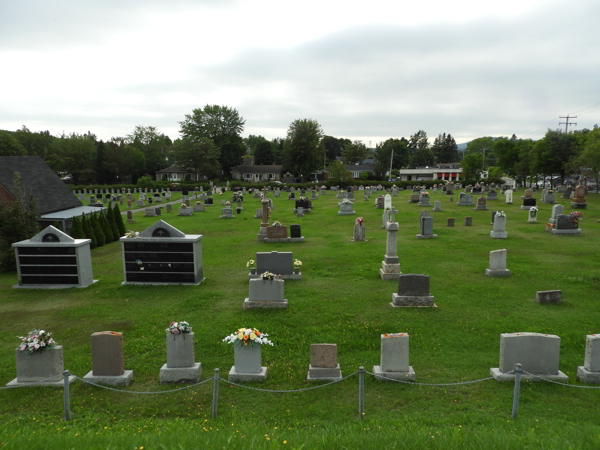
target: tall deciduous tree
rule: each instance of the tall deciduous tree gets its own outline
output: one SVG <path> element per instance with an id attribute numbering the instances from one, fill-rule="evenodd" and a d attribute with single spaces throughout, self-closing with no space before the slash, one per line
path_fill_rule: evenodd
<path id="1" fill-rule="evenodd" d="M 429 167 L 433 166 L 435 161 L 435 157 L 432 151 L 428 148 L 419 148 L 411 158 L 411 167 L 415 168 L 418 167 Z"/>
<path id="2" fill-rule="evenodd" d="M 241 163 L 243 157 L 246 153 L 246 147 L 240 135 L 244 128 L 245 120 L 241 117 L 236 109 L 225 106 L 213 105 L 207 105 L 202 109 L 194 109 L 191 115 L 186 115 L 184 120 L 180 122 L 180 133 L 182 137 L 191 140 L 197 140 L 203 138 L 212 140 L 216 148 L 220 151 L 219 160 L 221 167 L 221 177 L 230 177 L 231 169 Z"/>
<path id="3" fill-rule="evenodd" d="M 454 138 L 449 134 L 447 135 L 444 133 L 440 134 L 435 138 L 434 143 L 431 149 L 435 156 L 436 162 L 441 163 L 451 163 L 458 162 L 459 158 L 458 147 Z"/>
<path id="4" fill-rule="evenodd" d="M 365 144 L 360 140 L 356 140 L 345 144 L 344 149 L 344 162 L 347 164 L 352 164 L 361 163 L 367 156 L 369 152 Z"/>
<path id="5" fill-rule="evenodd" d="M 468 152 L 470 153 L 466 153 L 462 161 L 461 166 L 463 173 L 463 178 L 471 180 L 476 180 L 480 179 L 483 172 L 483 153 L 473 152 L 474 153 Z"/>
<path id="6" fill-rule="evenodd" d="M 410 156 L 408 148 L 408 141 L 404 138 L 398 139 L 390 138 L 382 143 L 377 144 L 374 154 L 375 162 L 375 173 L 379 178 L 383 178 L 386 173 L 390 170 L 390 164 L 393 150 L 393 156 L 392 169 L 399 169 L 408 166 L 410 161 Z"/>
<path id="7" fill-rule="evenodd" d="M 85 175 L 92 174 L 93 160 L 95 153 L 95 136 L 89 133 L 84 135 L 73 133 L 69 135 L 62 134 L 59 138 L 54 139 L 50 147 L 49 153 L 48 164 L 56 171 L 68 173 L 72 175 L 74 183 L 78 184 L 80 176 Z"/>
<path id="8" fill-rule="evenodd" d="M 27 155 L 32 156 L 38 156 L 45 160 L 46 160 L 50 147 L 54 138 L 48 131 L 40 132 L 31 132 L 24 124 L 22 128 L 14 132 L 13 135 L 23 146 L 27 152 Z"/>
<path id="9" fill-rule="evenodd" d="M 321 167 L 321 160 L 323 152 L 322 141 L 324 135 L 321 126 L 316 120 L 310 119 L 297 119 L 292 122 L 288 129 L 287 138 L 285 143 L 286 163 L 287 168 L 296 176 L 306 177 L 312 172 Z"/>
<path id="10" fill-rule="evenodd" d="M 146 162 L 144 154 L 132 145 L 118 145 L 111 142 L 106 144 L 104 152 L 104 157 L 103 166 L 112 173 L 116 175 L 121 183 L 127 177 L 131 177 L 133 182 L 136 182 L 132 179 L 146 172 Z"/>
<path id="11" fill-rule="evenodd" d="M 427 134 L 424 130 L 418 130 L 415 134 L 411 135 L 408 145 L 409 152 L 412 157 L 417 151 L 417 150 L 429 148 L 429 144 Z"/>
<path id="12" fill-rule="evenodd" d="M 20 142 L 8 131 L 0 130 L 0 156 L 26 156 L 27 152 Z"/>
<path id="13" fill-rule="evenodd" d="M 577 164 L 582 168 L 586 168 L 591 171 L 595 179 L 596 187 L 596 192 L 598 192 L 599 184 L 600 160 L 600 129 L 596 128 L 587 134 L 583 150 L 577 159 Z"/>
<path id="14" fill-rule="evenodd" d="M 157 171 L 167 167 L 172 145 L 172 141 L 169 137 L 158 131 L 156 127 L 150 126 L 137 125 L 131 134 L 127 135 L 127 142 L 142 152 L 144 155 L 146 163 L 146 170 L 152 175 Z"/>
<path id="15" fill-rule="evenodd" d="M 274 144 L 266 139 L 261 137 L 255 144 L 254 149 L 253 147 L 254 163 L 257 165 L 271 165 L 275 163 L 275 159 Z"/>
<path id="16" fill-rule="evenodd" d="M 219 168 L 219 161 L 220 151 L 215 145 L 211 139 L 205 138 L 184 138 L 176 141 L 173 147 L 173 154 L 176 164 L 184 168 L 193 169 L 196 175 L 205 176 L 209 178 L 218 174 Z"/>
<path id="17" fill-rule="evenodd" d="M 327 168 L 328 174 L 328 181 L 335 183 L 342 183 L 347 182 L 352 180 L 352 175 L 350 171 L 346 170 L 345 166 L 340 160 L 335 160 L 330 162 Z"/>
<path id="18" fill-rule="evenodd" d="M 475 139 L 468 143 L 466 151 L 465 149 L 465 154 L 470 153 L 482 153 L 484 159 L 483 161 L 486 167 L 490 165 L 496 165 L 496 157 L 494 151 L 494 138 L 489 136 Z"/>

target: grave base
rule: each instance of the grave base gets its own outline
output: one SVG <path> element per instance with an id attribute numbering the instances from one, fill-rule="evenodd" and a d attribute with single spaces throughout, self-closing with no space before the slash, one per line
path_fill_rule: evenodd
<path id="1" fill-rule="evenodd" d="M 220 215 L 220 218 L 225 219 L 231 219 L 236 217 L 234 215 L 230 216 L 224 215 Z"/>
<path id="2" fill-rule="evenodd" d="M 381 366 L 375 365 L 372 370 L 376 380 L 381 381 L 389 381 L 381 377 L 390 378 L 394 380 L 409 381 L 416 381 L 416 374 L 414 371 L 412 366 L 409 366 L 409 370 L 406 372 L 385 372 L 381 370 Z"/>
<path id="3" fill-rule="evenodd" d="M 254 309 L 266 309 L 270 308 L 279 309 L 283 309 L 288 308 L 288 300 L 284 299 L 283 301 L 269 301 L 249 300 L 249 298 L 244 299 L 243 310 Z"/>
<path id="4" fill-rule="evenodd" d="M 399 279 L 399 278 L 402 273 L 401 273 L 399 268 L 400 264 L 397 264 L 398 268 L 398 272 L 385 272 L 381 267 L 380 270 L 380 276 L 382 280 L 386 281 L 391 280 L 395 280 Z M 391 263 L 390 265 L 387 266 L 391 266 Z"/>
<path id="5" fill-rule="evenodd" d="M 587 209 L 587 203 L 581 203 L 571 202 L 571 208 L 574 209 Z"/>
<path id="6" fill-rule="evenodd" d="M 488 209 L 487 205 L 478 205 L 473 209 L 476 210 L 488 210 Z"/>
<path id="7" fill-rule="evenodd" d="M 512 202 L 505 202 L 505 204 L 513 205 L 512 204 L 514 203 Z"/>
<path id="8" fill-rule="evenodd" d="M 300 242 L 304 242 L 304 236 L 297 238 L 289 238 L 291 237 L 285 238 L 267 238 L 263 239 L 263 242 L 268 243 L 281 243 Z"/>
<path id="9" fill-rule="evenodd" d="M 441 209 L 435 209 L 435 208 L 431 211 L 434 212 L 443 212 L 443 210 Z"/>
<path id="10" fill-rule="evenodd" d="M 310 364 L 309 367 L 307 379 L 308 381 L 321 380 L 328 380 L 333 381 L 342 379 L 342 373 L 340 369 L 340 364 L 338 363 L 335 368 L 326 368 L 314 367 Z"/>
<path id="11" fill-rule="evenodd" d="M 501 270 L 499 270 L 485 269 L 485 275 L 491 277 L 507 277 L 511 275 L 511 271 L 507 269 Z"/>
<path id="12" fill-rule="evenodd" d="M 302 274 L 300 271 L 299 273 L 285 274 L 281 275 L 280 278 L 285 279 L 292 279 L 297 280 L 302 279 Z M 248 280 L 254 279 L 261 278 L 260 274 L 255 274 L 249 273 L 248 276 Z"/>
<path id="13" fill-rule="evenodd" d="M 428 239 L 437 238 L 438 236 L 437 234 L 425 235 L 421 234 L 417 234 L 416 237 L 418 239 Z"/>
<path id="14" fill-rule="evenodd" d="M 502 232 L 500 232 L 490 231 L 489 236 L 490 237 L 496 239 L 505 239 L 508 237 L 508 233 L 506 231 Z"/>
<path id="15" fill-rule="evenodd" d="M 470 202 L 472 203 L 465 203 L 457 202 L 456 205 L 459 206 L 474 206 L 474 203 Z"/>
<path id="16" fill-rule="evenodd" d="M 202 364 L 197 362 L 192 367 L 178 368 L 168 368 L 166 362 L 160 370 L 160 384 L 177 383 L 181 382 L 186 383 L 198 383 L 200 380 L 202 372 Z"/>
<path id="17" fill-rule="evenodd" d="M 85 288 L 99 281 L 100 280 L 92 280 L 92 283 L 84 286 L 76 285 L 53 285 L 43 284 L 35 285 L 37 284 L 29 285 L 21 285 L 17 284 L 12 286 L 13 289 L 55 289 L 78 288 Z"/>
<path id="18" fill-rule="evenodd" d="M 32 387 L 37 386 L 44 386 L 64 387 L 64 377 L 61 377 L 61 379 L 57 379 L 41 383 L 39 382 L 18 382 L 16 378 L 5 385 L 7 386 L 28 386 Z M 68 380 L 69 385 L 73 383 L 76 379 L 75 375 L 70 375 Z"/>
<path id="19" fill-rule="evenodd" d="M 202 278 L 198 283 L 173 282 L 129 282 L 125 281 L 121 283 L 121 286 L 130 285 L 153 285 L 157 286 L 176 285 L 184 285 L 197 286 L 201 284 L 205 279 L 206 278 Z"/>
<path id="20" fill-rule="evenodd" d="M 521 210 L 528 210 L 533 207 L 535 207 L 535 205 L 528 206 L 522 205 L 520 207 Z"/>
<path id="21" fill-rule="evenodd" d="M 434 205 L 428 204 L 430 203 L 424 204 L 419 203 L 418 206 L 421 207 L 431 207 Z"/>
<path id="22" fill-rule="evenodd" d="M 338 211 L 338 215 L 355 215 L 356 213 L 355 211 L 349 212 L 344 212 Z"/>
<path id="23" fill-rule="evenodd" d="M 93 383 L 114 386 L 127 386 L 131 383 L 133 375 L 133 370 L 125 370 L 122 375 L 113 375 L 99 376 L 93 375 L 93 371 L 89 371 L 83 378 L 84 381 L 88 381 Z"/>
<path id="24" fill-rule="evenodd" d="M 563 230 L 565 229 L 555 229 L 555 228 L 551 230 L 551 231 L 553 235 L 580 235 L 581 233 L 581 229 Z"/>
<path id="25" fill-rule="evenodd" d="M 501 372 L 499 368 L 490 368 L 490 374 L 496 381 L 501 382 L 514 382 L 515 378 L 515 374 L 513 373 L 510 374 Z M 568 382 L 568 376 L 561 371 L 558 371 L 558 374 L 534 374 L 536 375 L 552 381 L 564 382 L 564 383 Z M 521 380 L 536 381 L 545 381 L 538 378 L 525 374 L 521 374 Z"/>
<path id="26" fill-rule="evenodd" d="M 593 384 L 600 384 L 600 371 L 593 372 L 588 370 L 583 366 L 577 366 L 577 372 L 576 379 L 583 382 Z"/>
<path id="27" fill-rule="evenodd" d="M 261 371 L 256 373 L 247 373 L 237 372 L 234 364 L 228 374 L 228 380 L 235 382 L 263 382 L 267 381 L 268 375 L 268 367 L 261 367 Z"/>
<path id="28" fill-rule="evenodd" d="M 435 298 L 433 295 L 421 296 L 401 296 L 393 292 L 391 305 L 395 307 L 437 307 L 435 303 Z"/>

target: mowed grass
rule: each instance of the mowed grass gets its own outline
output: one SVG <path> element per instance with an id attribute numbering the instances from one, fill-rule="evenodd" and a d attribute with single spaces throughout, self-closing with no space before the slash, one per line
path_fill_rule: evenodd
<path id="1" fill-rule="evenodd" d="M 125 368 L 134 370 L 134 381 L 127 391 L 163 391 L 174 386 L 159 386 L 159 370 L 166 358 L 164 330 L 172 320 L 188 320 L 196 333 L 196 360 L 202 363 L 204 380 L 218 367 L 224 379 L 232 364 L 232 348 L 221 340 L 239 327 L 256 327 L 268 333 L 276 345 L 262 350 L 262 363 L 270 368 L 268 382 L 253 387 L 293 390 L 315 386 L 306 381 L 312 343 L 336 343 L 343 375 L 351 375 L 362 365 L 369 373 L 379 361 L 380 334 L 402 332 L 410 333 L 410 361 L 421 383 L 452 383 L 489 377 L 489 367 L 498 367 L 500 333 L 530 331 L 561 336 L 561 368 L 574 386 L 585 386 L 575 380 L 577 366 L 583 365 L 586 334 L 600 333 L 600 198 L 590 193 L 580 236 L 554 236 L 543 231 L 543 223 L 527 224 L 527 211 L 519 210 L 521 189 L 510 206 L 501 201 L 490 202 L 488 212 L 458 206 L 443 193 L 432 194 L 431 202 L 441 200 L 443 212 L 433 213 L 435 240 L 417 240 L 420 206 L 408 203 L 409 192 L 401 192 L 392 202 L 399 211 L 398 252 L 403 273 L 428 274 L 438 308 L 391 308 L 390 303 L 397 282 L 380 280 L 379 269 L 385 250 L 386 231 L 381 228 L 381 211 L 374 208 L 374 197 L 365 202 L 361 192 L 355 202 L 356 216 L 337 216 L 338 202 L 333 191 L 313 202 L 314 210 L 301 218 L 294 217 L 292 200 L 273 198 L 276 208 L 270 220 L 301 224 L 305 243 L 269 244 L 256 242 L 260 220 L 252 218 L 260 202 L 247 196 L 243 213 L 231 220 L 219 219 L 219 199 L 230 200 L 230 194 L 215 197 L 215 205 L 189 218 L 165 213 L 161 218 L 186 233 L 204 235 L 205 282 L 198 286 L 122 286 L 123 268 L 119 242 L 92 251 L 94 276 L 99 282 L 85 289 L 43 290 L 12 289 L 17 274 L 0 274 L 0 384 L 15 378 L 15 349 L 19 336 L 34 328 L 48 329 L 65 349 L 65 368 L 82 378 L 91 368 L 90 334 L 96 331 L 123 331 L 125 342 Z M 159 395 L 136 395 L 104 390 L 76 382 L 71 388 L 72 422 L 62 421 L 62 388 L 27 388 L 0 391 L 0 448 L 329 448 L 510 448 L 579 449 L 600 447 L 599 403 L 600 390 L 566 387 L 544 383 L 523 383 L 519 418 L 511 420 L 512 385 L 488 381 L 460 386 L 427 386 L 377 382 L 365 375 L 365 416 L 358 417 L 358 375 L 339 383 L 312 391 L 281 394 L 255 391 L 222 384 L 218 419 L 211 419 L 211 383 L 174 393 Z M 285 281 L 288 310 L 242 310 L 248 291 L 246 261 L 260 251 L 291 251 L 302 263 L 303 280 Z M 508 248 L 509 279 L 484 276 L 490 250 Z M 492 210 L 506 211 L 508 240 L 489 239 Z M 559 305 L 539 305 L 533 301 L 537 290 L 562 289 L 565 303 Z M 351 242 L 355 217 L 364 216 L 368 242 Z M 141 231 L 157 220 L 138 215 L 128 228 Z M 551 205 L 538 204 L 540 223 L 551 215 Z M 463 227 L 464 216 L 473 216 L 473 227 Z M 448 216 L 457 219 L 454 229 L 446 226 Z M 570 211 L 569 202 L 560 195 L 558 200 Z"/>

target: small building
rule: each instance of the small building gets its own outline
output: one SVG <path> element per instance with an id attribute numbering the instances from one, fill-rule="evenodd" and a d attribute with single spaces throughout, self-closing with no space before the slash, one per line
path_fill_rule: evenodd
<path id="1" fill-rule="evenodd" d="M 448 163 L 446 164 L 440 164 L 430 167 L 421 167 L 413 169 L 400 169 L 400 176 L 398 181 L 459 181 L 463 171 L 458 163 Z"/>
<path id="2" fill-rule="evenodd" d="M 176 181 L 180 182 L 183 181 L 201 181 L 207 178 L 202 175 L 195 173 L 193 169 L 188 169 L 177 166 L 172 166 L 155 172 L 155 180 L 157 181 L 166 180 L 175 182 Z"/>
<path id="3" fill-rule="evenodd" d="M 23 194 L 28 198 L 31 194 L 36 200 L 36 207 L 39 217 L 38 221 L 43 228 L 58 222 L 65 233 L 69 233 L 72 226 L 73 217 L 107 210 L 106 208 L 98 207 L 82 206 L 81 202 L 71 190 L 47 164 L 40 156 L 5 156 L 0 158 L 0 203 L 15 203 L 17 194 L 14 190 L 13 181 L 14 173 L 19 172 Z"/>
<path id="4" fill-rule="evenodd" d="M 231 171 L 232 178 L 248 182 L 275 181 L 280 181 L 281 177 L 282 165 L 255 165 L 253 159 L 249 158 L 244 158 L 243 163 L 233 168 Z"/>

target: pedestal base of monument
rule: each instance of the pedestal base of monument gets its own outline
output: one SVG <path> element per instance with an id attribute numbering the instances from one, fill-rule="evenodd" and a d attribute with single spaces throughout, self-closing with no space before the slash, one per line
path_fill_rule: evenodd
<path id="1" fill-rule="evenodd" d="M 473 209 L 476 210 L 488 210 L 488 209 L 487 205 L 478 205 Z"/>
<path id="2" fill-rule="evenodd" d="M 268 377 L 268 367 L 261 367 L 261 371 L 256 373 L 247 373 L 237 372 L 234 364 L 228 374 L 228 380 L 235 382 L 263 382 L 267 381 Z"/>
<path id="3" fill-rule="evenodd" d="M 279 275 L 278 276 L 284 279 L 292 279 L 297 280 L 302 279 L 302 274 L 300 271 L 299 273 L 295 273 Z M 248 275 L 248 280 L 259 278 L 261 278 L 260 274 L 256 274 L 250 273 Z"/>
<path id="4" fill-rule="evenodd" d="M 304 242 L 304 237 L 302 236 L 303 237 L 293 238 L 289 237 L 287 238 L 267 238 L 263 239 L 263 242 L 268 243 L 285 243 L 300 242 Z"/>
<path id="5" fill-rule="evenodd" d="M 355 215 L 356 213 L 356 211 L 346 211 L 344 212 L 338 211 L 337 215 Z"/>
<path id="6" fill-rule="evenodd" d="M 419 203 L 418 206 L 421 207 L 431 207 L 434 206 L 428 203 Z"/>
<path id="7" fill-rule="evenodd" d="M 596 384 L 600 384 L 600 371 L 591 371 L 587 370 L 584 366 L 577 366 L 577 374 L 576 376 L 577 380 L 587 383 Z"/>
<path id="8" fill-rule="evenodd" d="M 393 293 L 391 305 L 394 307 L 438 307 L 435 303 L 435 298 L 433 295 L 421 296 L 403 296 Z"/>
<path id="9" fill-rule="evenodd" d="M 534 374 L 537 376 L 533 376 L 523 373 L 521 375 L 521 380 L 536 381 L 544 381 L 540 377 L 546 379 L 565 383 L 568 382 L 568 376 L 561 371 L 556 374 Z M 501 372 L 499 368 L 490 368 L 490 374 L 496 381 L 501 382 L 514 382 L 515 378 L 515 373 L 505 373 Z"/>
<path id="10" fill-rule="evenodd" d="M 160 370 L 160 384 L 177 383 L 198 383 L 200 380 L 202 372 L 202 367 L 201 363 L 196 362 L 193 366 L 180 368 L 168 368 L 166 362 Z"/>
<path id="11" fill-rule="evenodd" d="M 94 375 L 93 371 L 89 371 L 83 378 L 84 381 L 88 381 L 93 383 L 98 384 L 113 386 L 127 386 L 131 383 L 133 375 L 133 370 L 125 370 L 122 375 Z"/>
<path id="12" fill-rule="evenodd" d="M 399 261 L 399 257 L 389 257 L 385 256 L 381 264 L 380 272 L 380 276 L 382 280 L 397 280 L 401 274 Z"/>
<path id="13" fill-rule="evenodd" d="M 14 289 L 55 289 L 78 288 L 86 288 L 99 281 L 100 280 L 92 280 L 92 283 L 84 286 L 75 285 L 71 284 L 58 284 L 54 285 L 50 284 L 34 284 L 22 285 L 16 284 L 11 287 Z"/>
<path id="14" fill-rule="evenodd" d="M 506 231 L 502 232 L 490 231 L 489 236 L 490 237 L 496 239 L 506 239 L 508 235 L 508 234 Z"/>
<path id="15" fill-rule="evenodd" d="M 6 386 L 41 386 L 46 387 L 44 386 L 64 387 L 64 377 L 60 376 L 50 381 L 42 382 L 27 381 L 23 382 L 19 382 L 17 377 L 13 380 L 6 384 Z M 76 379 L 75 375 L 70 375 L 68 380 L 69 385 L 73 383 Z"/>
<path id="16" fill-rule="evenodd" d="M 243 308 L 244 310 L 253 309 L 266 309 L 270 308 L 277 309 L 283 309 L 288 308 L 288 302 L 287 298 L 282 301 L 269 301 L 251 300 L 247 297 L 244 301 Z"/>
<path id="17" fill-rule="evenodd" d="M 416 382 L 416 374 L 414 371 L 412 366 L 409 366 L 409 370 L 406 372 L 395 371 L 391 372 L 386 372 L 382 371 L 381 366 L 375 365 L 372 370 L 376 380 L 381 381 L 389 381 L 385 379 L 387 378 L 395 380 L 408 381 Z"/>
<path id="18" fill-rule="evenodd" d="M 571 208 L 574 209 L 587 209 L 587 203 L 583 203 L 571 202 Z"/>
<path id="19" fill-rule="evenodd" d="M 205 279 L 206 278 L 202 278 L 198 283 L 190 282 L 174 282 L 170 281 L 166 282 L 137 282 L 125 281 L 121 283 L 121 286 L 132 285 L 153 285 L 157 286 L 174 285 L 180 285 L 199 286 Z"/>
<path id="20" fill-rule="evenodd" d="M 491 277 L 507 277 L 511 275 L 511 271 L 507 269 L 499 270 L 485 269 L 485 275 Z"/>
<path id="21" fill-rule="evenodd" d="M 421 234 L 417 234 L 416 237 L 418 239 L 428 239 L 437 238 L 438 236 L 437 234 L 425 235 Z"/>
<path id="22" fill-rule="evenodd" d="M 339 362 L 335 368 L 328 368 L 314 367 L 310 364 L 309 367 L 307 379 L 308 381 L 321 380 L 325 380 L 334 381 L 342 379 L 342 373 L 340 369 L 340 365 Z"/>
<path id="23" fill-rule="evenodd" d="M 512 202 L 505 202 L 505 204 L 513 205 L 512 204 L 514 203 Z"/>
<path id="24" fill-rule="evenodd" d="M 226 215 L 220 215 L 220 218 L 225 219 L 231 219 L 235 218 L 235 215 L 230 215 L 232 216 Z"/>
<path id="25" fill-rule="evenodd" d="M 551 230 L 551 231 L 553 235 L 580 235 L 582 231 L 581 229 L 557 229 L 555 228 Z"/>

